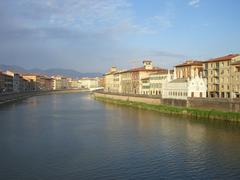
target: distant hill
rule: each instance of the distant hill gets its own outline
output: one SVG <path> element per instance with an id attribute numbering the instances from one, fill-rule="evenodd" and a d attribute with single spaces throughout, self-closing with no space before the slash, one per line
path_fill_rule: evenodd
<path id="1" fill-rule="evenodd" d="M 0 64 L 0 70 L 4 71 L 9 70 L 10 70 L 21 73 L 35 73 L 42 74 L 50 76 L 55 75 L 60 75 L 68 77 L 76 78 L 87 77 L 98 77 L 103 75 L 100 73 L 82 73 L 75 70 L 67 69 L 56 68 L 46 69 L 45 70 L 41 69 L 26 69 L 22 67 L 14 65 L 6 65 Z"/>

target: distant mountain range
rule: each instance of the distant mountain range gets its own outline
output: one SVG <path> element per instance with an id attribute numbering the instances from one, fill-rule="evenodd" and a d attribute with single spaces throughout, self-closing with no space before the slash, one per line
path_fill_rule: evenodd
<path id="1" fill-rule="evenodd" d="M 24 73 L 34 73 L 51 76 L 55 75 L 59 75 L 69 77 L 75 78 L 88 77 L 99 77 L 103 75 L 100 73 L 82 73 L 75 70 L 68 69 L 54 68 L 44 70 L 42 69 L 26 69 L 22 67 L 14 65 L 6 65 L 0 64 L 0 70 L 2 71 L 11 70 L 15 72 Z"/>

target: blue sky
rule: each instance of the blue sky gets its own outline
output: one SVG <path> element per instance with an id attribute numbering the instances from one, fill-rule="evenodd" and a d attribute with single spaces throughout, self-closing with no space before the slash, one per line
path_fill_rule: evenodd
<path id="1" fill-rule="evenodd" d="M 78 70 L 84 72 L 105 72 L 110 66 L 114 65 L 121 68 L 129 68 L 137 65 L 141 65 L 141 61 L 146 58 L 152 59 L 155 65 L 168 68 L 187 59 L 195 59 L 202 60 L 231 53 L 240 53 L 239 35 L 240 23 L 240 13 L 239 9 L 240 5 L 240 1 L 236 0 L 124 0 L 14 0 L 2 0 L 0 7 L 0 63 L 24 66 L 28 68 L 68 68 Z"/>

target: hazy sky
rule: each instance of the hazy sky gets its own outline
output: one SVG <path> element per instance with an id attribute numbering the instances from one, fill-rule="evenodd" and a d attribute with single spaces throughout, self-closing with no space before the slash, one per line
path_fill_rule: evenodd
<path id="1" fill-rule="evenodd" d="M 155 65 L 166 67 L 170 67 L 177 63 L 181 62 L 188 58 L 198 59 L 202 60 L 231 53 L 240 53 L 240 0 L 0 0 L 0 64 L 11 64 L 24 66 L 27 68 L 69 68 L 85 72 L 105 72 L 110 66 L 115 65 L 121 68 L 128 68 L 133 66 L 140 65 L 142 60 L 146 58 L 152 59 Z"/>

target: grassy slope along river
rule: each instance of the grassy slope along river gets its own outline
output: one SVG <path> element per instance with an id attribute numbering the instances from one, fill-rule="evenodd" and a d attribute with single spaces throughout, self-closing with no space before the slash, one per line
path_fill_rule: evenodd
<path id="1" fill-rule="evenodd" d="M 179 107 L 167 105 L 158 105 L 139 102 L 128 101 L 122 100 L 99 96 L 95 94 L 94 93 L 94 98 L 101 101 L 128 106 L 145 109 L 157 111 L 163 113 L 174 114 L 179 115 L 188 116 L 196 118 L 204 118 L 210 120 L 212 119 L 221 120 L 231 121 L 240 122 L 240 113 L 238 112 L 226 112 L 215 110 L 207 110 L 191 108 L 183 107 Z"/>

